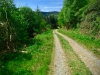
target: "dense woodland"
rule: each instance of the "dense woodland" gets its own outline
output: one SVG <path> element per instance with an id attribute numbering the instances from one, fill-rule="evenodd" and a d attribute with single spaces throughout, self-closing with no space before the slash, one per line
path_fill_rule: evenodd
<path id="1" fill-rule="evenodd" d="M 86 34 L 95 39 L 99 39 L 100 37 L 100 0 L 64 0 L 64 4 L 62 9 L 59 15 L 58 19 L 58 23 L 60 27 L 65 26 L 66 26 L 67 29 L 75 29 L 79 28 L 82 33 Z"/>

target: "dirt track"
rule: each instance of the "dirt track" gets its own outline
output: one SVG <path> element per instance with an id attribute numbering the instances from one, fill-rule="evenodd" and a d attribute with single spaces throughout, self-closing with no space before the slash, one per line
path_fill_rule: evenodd
<path id="1" fill-rule="evenodd" d="M 60 33 L 56 30 L 54 32 L 65 38 L 69 43 L 70 45 L 73 49 L 73 50 L 80 58 L 85 64 L 89 69 L 93 75 L 100 75 L 100 59 L 95 56 L 88 50 L 87 50 L 80 45 L 70 38 Z M 61 61 L 62 58 L 59 57 L 60 55 L 61 54 L 65 54 L 60 52 L 59 50 L 57 54 L 57 52 L 56 50 L 56 54 L 58 57 L 58 60 L 57 57 L 55 59 L 57 59 L 56 63 L 60 64 L 57 66 L 61 65 L 60 62 L 61 64 L 62 59 Z M 55 38 L 55 42 L 59 44 L 56 44 L 56 49 L 61 50 L 59 49 L 60 47 L 59 42 L 57 42 L 58 40 L 57 36 L 55 35 L 54 34 Z M 56 75 L 70 75 L 68 74 L 53 74 Z M 61 68 L 61 67 L 62 66 L 58 67 Z M 56 70 L 58 70 L 57 67 Z M 64 59 L 65 59 L 65 58 L 64 57 Z M 63 60 L 63 62 L 64 62 L 64 61 Z M 60 73 L 60 72 L 59 71 L 59 73 Z"/>
<path id="2" fill-rule="evenodd" d="M 62 48 L 59 40 L 56 34 L 55 33 L 54 31 L 55 46 L 55 51 L 54 64 L 54 75 L 70 75 L 69 69 L 66 62 L 66 58 L 64 52 Z"/>

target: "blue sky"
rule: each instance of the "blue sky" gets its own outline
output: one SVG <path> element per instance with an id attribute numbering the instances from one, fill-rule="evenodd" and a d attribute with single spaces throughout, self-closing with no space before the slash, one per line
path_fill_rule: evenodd
<path id="1" fill-rule="evenodd" d="M 14 2 L 17 7 L 26 6 L 27 6 L 33 9 L 34 10 L 36 10 L 38 4 L 39 9 L 42 11 L 48 11 L 46 12 L 51 11 L 60 11 L 63 5 L 63 0 L 14 0 Z"/>

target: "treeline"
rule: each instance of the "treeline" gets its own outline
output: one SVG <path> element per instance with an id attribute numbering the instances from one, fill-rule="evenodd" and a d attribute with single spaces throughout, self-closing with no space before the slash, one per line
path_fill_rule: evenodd
<path id="1" fill-rule="evenodd" d="M 53 28 L 55 28 L 55 25 L 54 27 L 52 26 L 55 21 L 55 20 L 54 16 L 47 17 L 47 18 L 42 15 L 38 7 L 37 7 L 36 11 L 34 11 L 30 8 L 25 6 L 23 7 L 17 8 L 13 2 L 13 0 L 0 0 L 0 52 L 5 51 L 9 52 L 13 52 L 16 49 L 23 46 L 28 42 L 30 38 L 32 38 L 38 34 L 39 34 L 46 31 L 47 30 Z"/>
<path id="2" fill-rule="evenodd" d="M 47 16 L 46 19 L 47 24 L 49 24 L 51 29 L 56 29 L 58 26 L 58 19 L 57 21 L 58 15 L 51 14 Z"/>
<path id="3" fill-rule="evenodd" d="M 94 38 L 100 38 L 100 0 L 64 0 L 63 8 L 62 9 L 59 15 L 58 19 L 58 23 L 60 27 L 65 26 L 66 26 L 67 29 L 73 29 L 80 28 L 81 32 L 82 32 Z"/>

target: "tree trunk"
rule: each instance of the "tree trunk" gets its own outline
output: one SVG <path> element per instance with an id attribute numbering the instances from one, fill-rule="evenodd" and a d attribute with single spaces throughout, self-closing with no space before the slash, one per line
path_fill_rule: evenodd
<path id="1" fill-rule="evenodd" d="M 7 44 L 6 42 L 7 46 L 7 50 L 11 52 L 10 43 L 10 25 L 9 24 L 7 11 L 5 10 L 6 15 L 6 19 L 7 31 L 7 35 L 6 33 L 7 37 L 7 42 L 6 40 Z"/>

